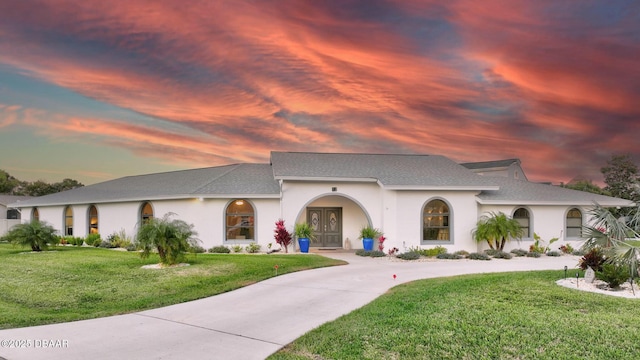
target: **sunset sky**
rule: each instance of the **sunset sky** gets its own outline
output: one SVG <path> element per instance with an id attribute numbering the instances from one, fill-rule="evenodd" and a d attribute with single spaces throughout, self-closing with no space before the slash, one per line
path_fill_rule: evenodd
<path id="1" fill-rule="evenodd" d="M 640 1 L 628 0 L 542 0 L 314 1 L 76 0 L 0 0 L 0 168 L 22 180 L 56 182 L 68 177 L 89 184 L 128 175 L 247 162 L 268 162 L 270 151 L 398 153 L 439 154 L 460 162 L 520 158 L 530 181 L 566 182 L 579 175 L 601 183 L 600 169 L 613 154 L 629 154 L 640 165 Z"/>

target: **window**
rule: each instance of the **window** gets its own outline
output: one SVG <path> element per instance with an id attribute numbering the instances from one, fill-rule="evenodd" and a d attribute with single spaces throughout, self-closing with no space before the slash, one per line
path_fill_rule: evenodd
<path id="1" fill-rule="evenodd" d="M 99 232 L 98 229 L 98 212 L 96 206 L 92 205 L 91 205 L 89 209 L 89 214 L 88 218 L 89 226 L 89 234 L 96 234 Z"/>
<path id="2" fill-rule="evenodd" d="M 516 220 L 519 224 L 520 226 L 523 231 L 523 238 L 529 238 L 531 237 L 530 228 L 530 217 L 529 212 L 527 209 L 523 208 L 519 208 L 514 212 L 513 219 Z"/>
<path id="3" fill-rule="evenodd" d="M 7 212 L 7 216 L 6 218 L 10 220 L 15 220 L 20 219 L 20 212 L 16 209 L 8 209 Z"/>
<path id="4" fill-rule="evenodd" d="M 73 211 L 71 207 L 67 206 L 65 209 L 64 215 L 65 221 L 64 219 L 65 232 L 64 232 L 66 236 L 73 236 Z"/>
<path id="5" fill-rule="evenodd" d="M 253 206 L 248 201 L 241 199 L 232 201 L 227 207 L 226 214 L 226 240 L 255 240 L 254 225 L 254 215 L 255 217 Z"/>
<path id="6" fill-rule="evenodd" d="M 450 212 L 449 207 L 443 200 L 432 200 L 425 205 L 423 212 L 423 241 L 451 241 L 450 232 Z"/>
<path id="7" fill-rule="evenodd" d="M 573 208 L 568 211 L 566 218 L 566 237 L 574 238 L 578 238 L 582 236 L 582 213 L 578 208 Z"/>
<path id="8" fill-rule="evenodd" d="M 154 217 L 153 209 L 150 202 L 144 202 L 141 208 L 140 219 L 143 224 L 148 222 L 148 221 Z"/>
<path id="9" fill-rule="evenodd" d="M 39 212 L 37 208 L 33 208 L 32 213 L 32 221 L 39 221 Z"/>

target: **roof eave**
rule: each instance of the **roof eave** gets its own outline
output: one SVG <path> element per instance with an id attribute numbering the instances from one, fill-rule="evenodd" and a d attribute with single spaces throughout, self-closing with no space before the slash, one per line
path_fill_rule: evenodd
<path id="1" fill-rule="evenodd" d="M 479 191 L 490 190 L 495 191 L 499 190 L 499 186 L 490 186 L 486 185 L 480 186 L 455 186 L 445 185 L 441 186 L 427 185 L 384 185 L 383 183 L 384 188 L 390 190 L 408 191 L 413 190 L 426 190 L 449 191 Z"/>
<path id="2" fill-rule="evenodd" d="M 378 180 L 374 178 L 360 178 L 338 177 L 316 177 L 294 176 L 275 176 L 275 180 L 292 181 L 306 181 L 313 182 L 311 181 L 322 182 L 366 182 L 368 183 L 377 182 Z"/>
<path id="3" fill-rule="evenodd" d="M 186 194 L 184 195 L 158 196 L 112 199 L 97 200 L 88 202 L 86 201 L 73 201 L 63 202 L 41 203 L 22 204 L 18 203 L 12 204 L 11 208 L 25 208 L 42 207 L 57 206 L 82 205 L 112 203 L 119 203 L 143 201 L 154 201 L 177 200 L 197 199 L 201 198 L 206 199 L 244 198 L 249 198 L 276 199 L 280 198 L 280 194 Z"/>
<path id="4" fill-rule="evenodd" d="M 559 206 L 564 205 L 587 206 L 593 206 L 594 202 L 591 200 L 587 201 L 583 200 L 574 201 L 568 200 L 559 201 L 557 200 L 541 201 L 519 200 L 488 200 L 477 197 L 477 202 L 482 205 L 542 205 Z M 597 203 L 604 207 L 630 207 L 637 206 L 631 202 L 609 201 L 601 201 Z"/>

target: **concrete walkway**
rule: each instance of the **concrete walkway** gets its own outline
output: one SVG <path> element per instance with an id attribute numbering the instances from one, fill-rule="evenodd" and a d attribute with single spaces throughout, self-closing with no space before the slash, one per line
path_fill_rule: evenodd
<path id="1" fill-rule="evenodd" d="M 124 315 L 67 323 L 6 330 L 0 330 L 0 356 L 10 360 L 27 359 L 254 359 L 263 359 L 312 329 L 365 305 L 396 285 L 418 279 L 477 273 L 554 269 L 575 269 L 579 258 L 572 256 L 531 258 L 495 259 L 488 261 L 456 260 L 443 260 L 420 262 L 399 262 L 384 258 L 363 258 L 350 253 L 330 253 L 325 256 L 349 261 L 349 265 L 300 272 L 280 276 L 234 291 L 203 299 L 152 310 Z"/>

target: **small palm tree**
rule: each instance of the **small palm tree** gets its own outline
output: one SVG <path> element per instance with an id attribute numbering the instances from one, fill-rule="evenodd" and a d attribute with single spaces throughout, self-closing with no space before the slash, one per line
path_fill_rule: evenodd
<path id="1" fill-rule="evenodd" d="M 142 250 L 141 255 L 142 258 L 147 258 L 154 249 L 157 250 L 160 260 L 162 264 L 171 265 L 178 263 L 183 258 L 184 254 L 193 246 L 197 245 L 199 241 L 194 236 L 198 234 L 193 230 L 193 226 L 181 220 L 175 219 L 171 219 L 172 213 L 168 213 L 162 218 L 151 218 L 139 227 L 136 239 Z"/>
<path id="2" fill-rule="evenodd" d="M 492 212 L 487 215 L 482 216 L 480 220 L 478 220 L 476 227 L 472 233 L 474 238 L 478 242 L 486 241 L 491 249 L 494 249 L 502 251 L 507 241 L 514 239 L 520 240 L 523 236 L 523 232 L 517 220 L 511 218 L 501 212 Z"/>
<path id="3" fill-rule="evenodd" d="M 610 210 L 596 203 L 593 208 L 589 213 L 591 220 L 590 224 L 583 227 L 583 234 L 587 239 L 581 248 L 586 251 L 596 248 L 601 249 L 605 252 L 607 258 L 607 262 L 619 265 L 628 266 L 630 270 L 630 278 L 635 279 L 638 275 L 638 271 L 640 268 L 640 247 L 626 239 L 633 238 L 640 238 L 638 231 L 638 226 L 640 218 L 637 216 L 632 217 L 628 223 L 621 219 L 616 218 Z"/>
<path id="4" fill-rule="evenodd" d="M 52 226 L 45 222 L 35 221 L 30 221 L 32 222 L 17 224 L 1 239 L 17 245 L 28 246 L 34 251 L 38 252 L 47 249 L 47 244 L 57 244 L 59 240 L 58 236 L 56 234 L 57 231 Z"/>

